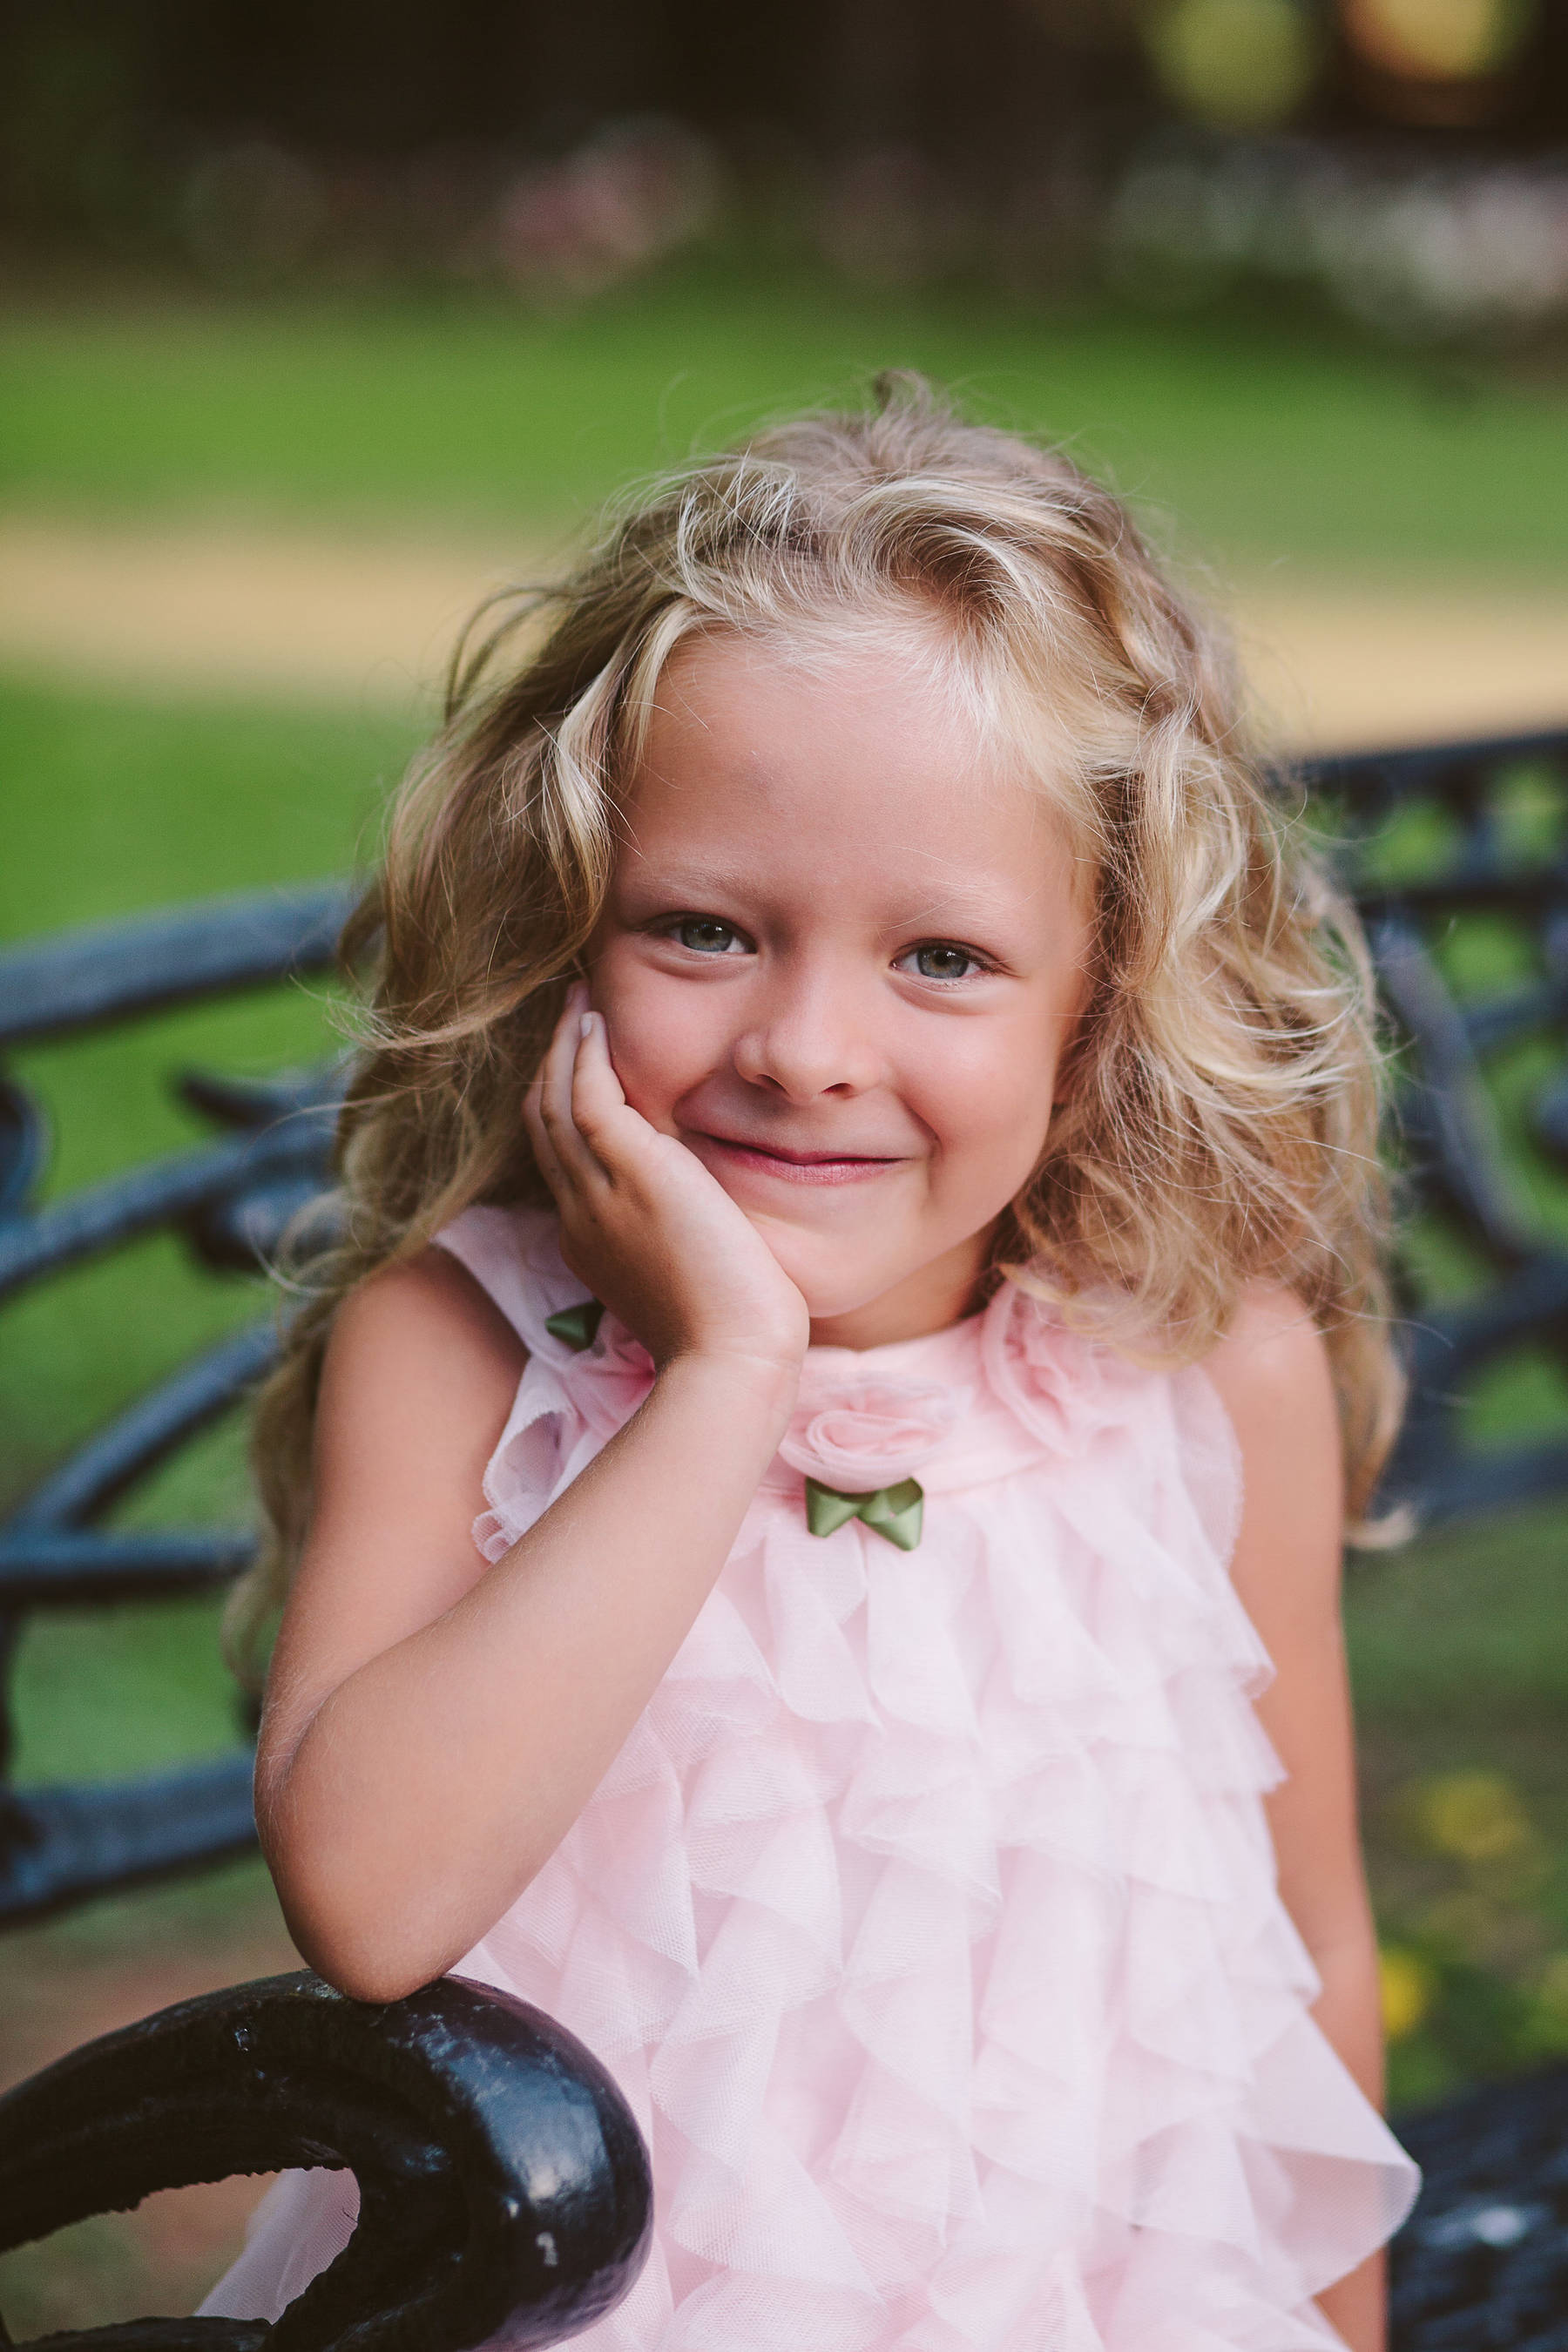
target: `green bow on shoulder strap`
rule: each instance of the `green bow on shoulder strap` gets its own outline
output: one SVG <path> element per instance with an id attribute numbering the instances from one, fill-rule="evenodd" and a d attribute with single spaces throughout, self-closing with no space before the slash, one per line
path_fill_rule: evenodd
<path id="1" fill-rule="evenodd" d="M 921 1540 L 924 1491 L 913 1477 L 865 1493 L 843 1493 L 809 1477 L 805 1481 L 805 1507 L 808 1529 L 816 1537 L 826 1538 L 857 1517 L 903 1551 L 912 1551 Z"/>
<path id="2" fill-rule="evenodd" d="M 590 1298 L 549 1316 L 545 1323 L 546 1330 L 575 1351 L 584 1351 L 593 1344 L 605 1311 L 601 1302 Z"/>

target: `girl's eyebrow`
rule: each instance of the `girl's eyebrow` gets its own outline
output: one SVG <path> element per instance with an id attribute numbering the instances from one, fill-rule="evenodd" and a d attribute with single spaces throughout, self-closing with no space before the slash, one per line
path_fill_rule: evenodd
<path id="1" fill-rule="evenodd" d="M 893 919 L 892 929 L 984 927 L 1005 919 L 1008 910 L 1000 904 L 994 892 L 967 889 L 957 884 L 938 897 L 915 904 Z"/>
<path id="2" fill-rule="evenodd" d="M 994 885 L 968 885 L 956 877 L 943 877 L 932 894 L 899 902 L 891 898 L 881 908 L 871 911 L 879 929 L 912 937 L 921 933 L 945 937 L 955 933 L 992 931 L 1023 911 L 1005 902 Z M 725 860 L 679 857 L 668 862 L 640 858 L 626 876 L 626 887 L 632 896 L 700 906 L 725 899 L 752 903 L 760 896 L 757 877 L 748 866 Z"/>
<path id="3" fill-rule="evenodd" d="M 887 929 L 912 935 L 923 931 L 937 936 L 969 933 L 984 934 L 1013 927 L 1028 917 L 1036 893 L 1018 894 L 1016 882 L 992 880 L 970 883 L 962 878 L 943 877 L 939 886 L 929 894 L 889 902 L 882 919 Z"/>
<path id="4" fill-rule="evenodd" d="M 728 862 L 677 859 L 667 862 L 640 856 L 625 877 L 629 887 L 659 896 L 685 896 L 699 899 L 706 894 L 730 895 L 755 889 L 755 880 L 744 868 Z"/>

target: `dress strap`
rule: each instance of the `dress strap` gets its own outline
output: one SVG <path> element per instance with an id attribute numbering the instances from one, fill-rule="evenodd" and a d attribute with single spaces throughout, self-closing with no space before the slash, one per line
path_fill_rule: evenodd
<path id="1" fill-rule="evenodd" d="M 605 1315 L 590 1346 L 551 1328 L 552 1320 L 589 1302 L 589 1293 L 561 1260 L 555 1218 L 546 1212 L 479 1206 L 466 1211 L 435 1236 L 436 1242 L 465 1266 L 521 1339 L 528 1354 L 508 1422 L 485 1473 L 482 1487 L 489 1508 L 474 1522 L 474 1541 L 484 1557 L 494 1561 L 533 1524 L 553 1496 L 633 1414 L 652 1383 L 652 1366 L 645 1352 L 612 1316 Z"/>
<path id="2" fill-rule="evenodd" d="M 453 1255 L 476 1280 L 522 1339 L 531 1356 L 554 1360 L 571 1354 L 570 1346 L 547 1328 L 550 1318 L 589 1299 L 585 1286 L 566 1269 L 560 1256 L 555 1219 L 547 1212 L 478 1205 L 464 1212 L 434 1236 L 435 1244 Z"/>

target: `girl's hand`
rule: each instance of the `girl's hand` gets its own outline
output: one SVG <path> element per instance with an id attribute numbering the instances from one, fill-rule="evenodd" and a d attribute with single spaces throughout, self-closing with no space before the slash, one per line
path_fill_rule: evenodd
<path id="1" fill-rule="evenodd" d="M 660 1369 L 677 1356 L 728 1357 L 795 1374 L 809 1341 L 809 1315 L 804 1298 L 743 1213 L 704 1165 L 676 1139 L 658 1132 L 628 1104 L 611 1062 L 604 1016 L 587 1010 L 587 989 L 578 982 L 572 990 L 540 1071 L 524 1101 L 524 1120 L 541 1168 L 560 1211 L 563 1255 L 571 1269 L 641 1340 Z"/>

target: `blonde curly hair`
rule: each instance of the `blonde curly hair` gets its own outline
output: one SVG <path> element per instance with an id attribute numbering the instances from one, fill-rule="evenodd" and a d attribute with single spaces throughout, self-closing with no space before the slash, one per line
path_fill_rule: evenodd
<path id="1" fill-rule="evenodd" d="M 414 768 L 394 811 L 383 866 L 343 934 L 346 965 L 371 977 L 361 1043 L 337 1138 L 341 1220 L 334 1243 L 298 1272 L 281 1361 L 259 1400 L 253 1448 L 268 1540 L 229 1610 L 230 1657 L 252 1676 L 264 1629 L 280 1601 L 310 1516 L 311 1423 L 326 1339 L 342 1297 L 384 1265 L 411 1255 L 469 1203 L 547 1202 L 519 1108 L 599 919 L 616 856 L 617 793 L 633 767 L 663 668 L 680 644 L 726 631 L 791 644 L 860 619 L 938 618 L 982 710 L 1031 757 L 1091 881 L 1095 940 L 1088 1004 L 1039 1166 L 1003 1222 L 994 1257 L 1119 1343 L 1179 1361 L 1198 1360 L 1227 1328 L 1244 1285 L 1260 1276 L 1294 1287 L 1326 1332 L 1342 1409 L 1351 1519 L 1363 1516 L 1396 1428 L 1402 1391 L 1385 1317 L 1386 1191 L 1377 1159 L 1378 1069 L 1367 959 L 1354 916 L 1300 844 L 1248 738 L 1227 646 L 1173 590 L 1122 505 L 1059 452 L 963 419 L 917 378 L 882 378 L 867 410 L 806 415 L 681 469 L 619 509 L 580 566 L 560 583 L 495 599 L 455 660 L 443 730 Z"/>

